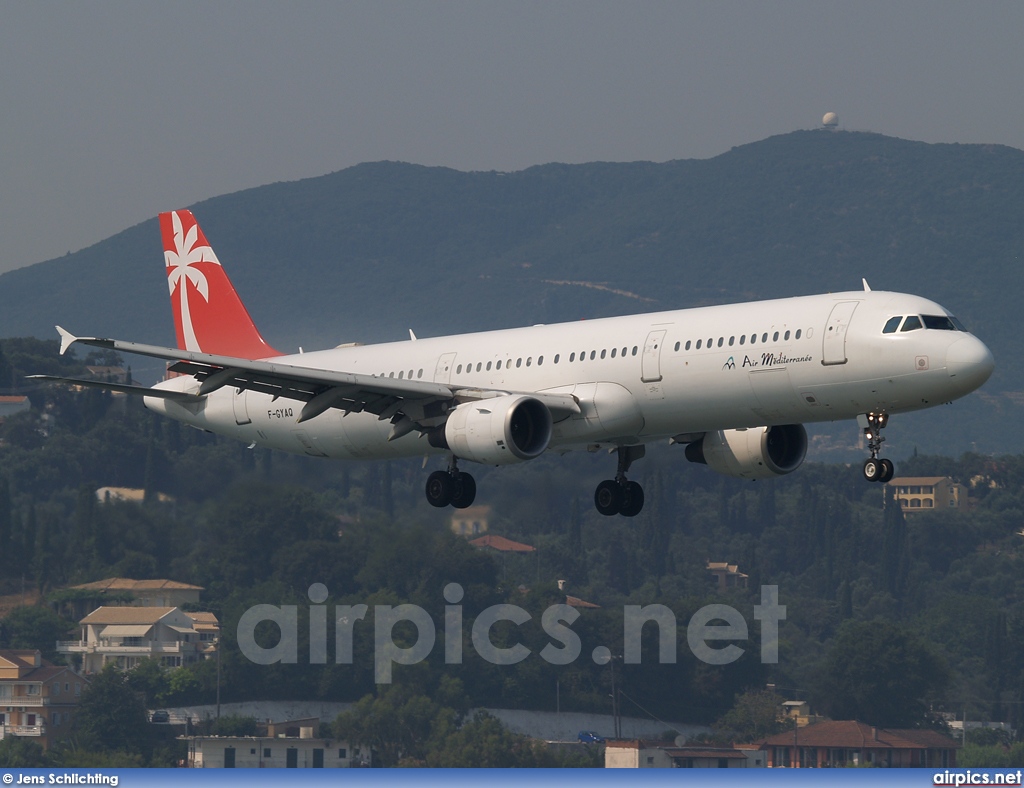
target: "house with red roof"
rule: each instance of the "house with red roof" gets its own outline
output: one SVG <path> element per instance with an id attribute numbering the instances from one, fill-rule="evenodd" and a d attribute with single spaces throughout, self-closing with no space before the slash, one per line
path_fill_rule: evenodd
<path id="1" fill-rule="evenodd" d="M 849 765 L 867 765 L 884 767 L 955 768 L 957 751 L 961 745 L 951 737 L 938 731 L 922 729 L 884 729 L 853 721 L 833 721 L 829 720 L 799 728 L 769 737 L 762 742 L 761 749 L 766 751 L 767 765 L 771 767 L 841 767 Z"/>

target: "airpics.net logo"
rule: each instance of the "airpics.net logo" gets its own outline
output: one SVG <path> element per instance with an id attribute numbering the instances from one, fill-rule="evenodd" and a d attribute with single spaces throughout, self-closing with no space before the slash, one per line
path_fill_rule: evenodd
<path id="1" fill-rule="evenodd" d="M 422 607 L 411 604 L 373 606 L 373 651 L 375 683 L 391 684 L 394 665 L 415 665 L 430 656 L 439 636 L 433 619 Z M 299 663 L 299 606 L 260 604 L 247 609 L 238 622 L 237 641 L 243 656 L 259 665 Z M 686 623 L 686 642 L 693 656 L 711 666 L 735 663 L 746 651 L 736 643 L 749 640 L 749 624 L 740 612 L 727 604 L 711 604 L 698 609 Z M 661 604 L 623 606 L 623 663 L 642 663 L 641 634 L 646 624 L 653 624 L 658 632 L 658 664 L 674 664 L 677 660 L 677 619 L 672 609 Z M 494 665 L 513 665 L 526 659 L 534 653 L 521 643 L 506 647 L 495 646 L 490 630 L 502 620 L 521 627 L 534 619 L 528 611 L 514 604 L 497 604 L 482 610 L 470 627 L 470 643 L 478 656 Z M 575 607 L 558 603 L 545 609 L 540 618 L 541 628 L 550 640 L 537 654 L 552 665 L 568 665 L 582 656 L 582 641 L 571 625 L 582 615 Z M 778 586 L 761 586 L 761 602 L 753 607 L 753 618 L 760 623 L 760 659 L 763 664 L 778 663 L 778 623 L 786 618 L 786 606 L 778 604 Z M 442 636 L 445 664 L 462 664 L 464 629 L 462 605 L 464 590 L 458 583 L 450 583 L 443 588 L 445 604 Z M 315 583 L 309 587 L 309 664 L 328 664 L 328 606 L 323 604 L 330 593 L 323 583 Z M 365 619 L 370 607 L 359 604 L 333 606 L 335 630 L 334 664 L 353 664 L 354 626 Z M 257 643 L 256 628 L 268 621 L 279 629 L 278 643 L 268 647 Z M 400 647 L 395 641 L 395 627 L 406 621 L 417 631 L 413 644 Z M 596 664 L 607 664 L 613 657 L 608 646 L 596 646 L 590 656 Z"/>

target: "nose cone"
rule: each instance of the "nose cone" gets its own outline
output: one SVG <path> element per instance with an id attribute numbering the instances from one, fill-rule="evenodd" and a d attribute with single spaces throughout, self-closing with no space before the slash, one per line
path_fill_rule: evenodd
<path id="1" fill-rule="evenodd" d="M 972 336 L 968 336 L 959 339 L 948 348 L 946 358 L 946 366 L 949 376 L 955 380 L 959 388 L 963 388 L 965 392 L 975 390 L 988 380 L 994 369 L 994 359 L 991 353 L 984 343 Z"/>

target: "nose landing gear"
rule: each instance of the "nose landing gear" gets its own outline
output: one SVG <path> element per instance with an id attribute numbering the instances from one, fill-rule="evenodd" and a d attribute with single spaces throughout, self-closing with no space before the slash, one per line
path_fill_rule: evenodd
<path id="1" fill-rule="evenodd" d="M 888 459 L 879 459 L 878 455 L 881 449 L 881 444 L 886 440 L 880 433 L 887 423 L 888 415 L 884 413 L 869 413 L 861 418 L 866 421 L 867 426 L 863 427 L 871 457 L 866 460 L 863 466 L 863 474 L 865 479 L 870 482 L 886 483 L 892 479 L 894 474 L 894 464 Z"/>
<path id="2" fill-rule="evenodd" d="M 596 508 L 602 515 L 609 516 L 617 514 L 628 517 L 634 517 L 642 510 L 644 503 L 644 494 L 642 486 L 638 482 L 628 480 L 625 475 L 633 461 L 643 458 L 646 447 L 641 446 L 622 446 L 617 448 L 618 466 L 615 479 L 602 481 L 596 488 L 594 499 Z"/>

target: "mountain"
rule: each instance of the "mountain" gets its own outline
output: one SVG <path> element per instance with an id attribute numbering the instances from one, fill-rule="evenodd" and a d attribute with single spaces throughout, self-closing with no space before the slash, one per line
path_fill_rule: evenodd
<path id="1" fill-rule="evenodd" d="M 1020 341 L 1016 320 L 1024 276 L 1024 152 L 1003 146 L 920 143 L 860 132 L 799 131 L 748 144 L 708 160 L 537 166 L 515 173 L 467 172 L 390 162 L 364 164 L 317 178 L 254 188 L 191 205 L 269 342 L 283 350 L 406 338 L 410 326 L 420 336 L 763 298 L 860 288 L 862 276 L 875 288 L 919 293 L 946 305 L 991 346 L 998 372 L 982 391 L 951 411 L 907 417 L 921 446 L 942 450 L 1019 451 L 1024 435 L 1024 374 L 1013 363 Z M 78 252 L 0 276 L 0 336 L 34 335 L 51 339 L 56 322 L 79 333 L 169 344 L 173 338 L 156 218 Z M 833 432 L 852 441 L 857 432 L 847 423 Z"/>

